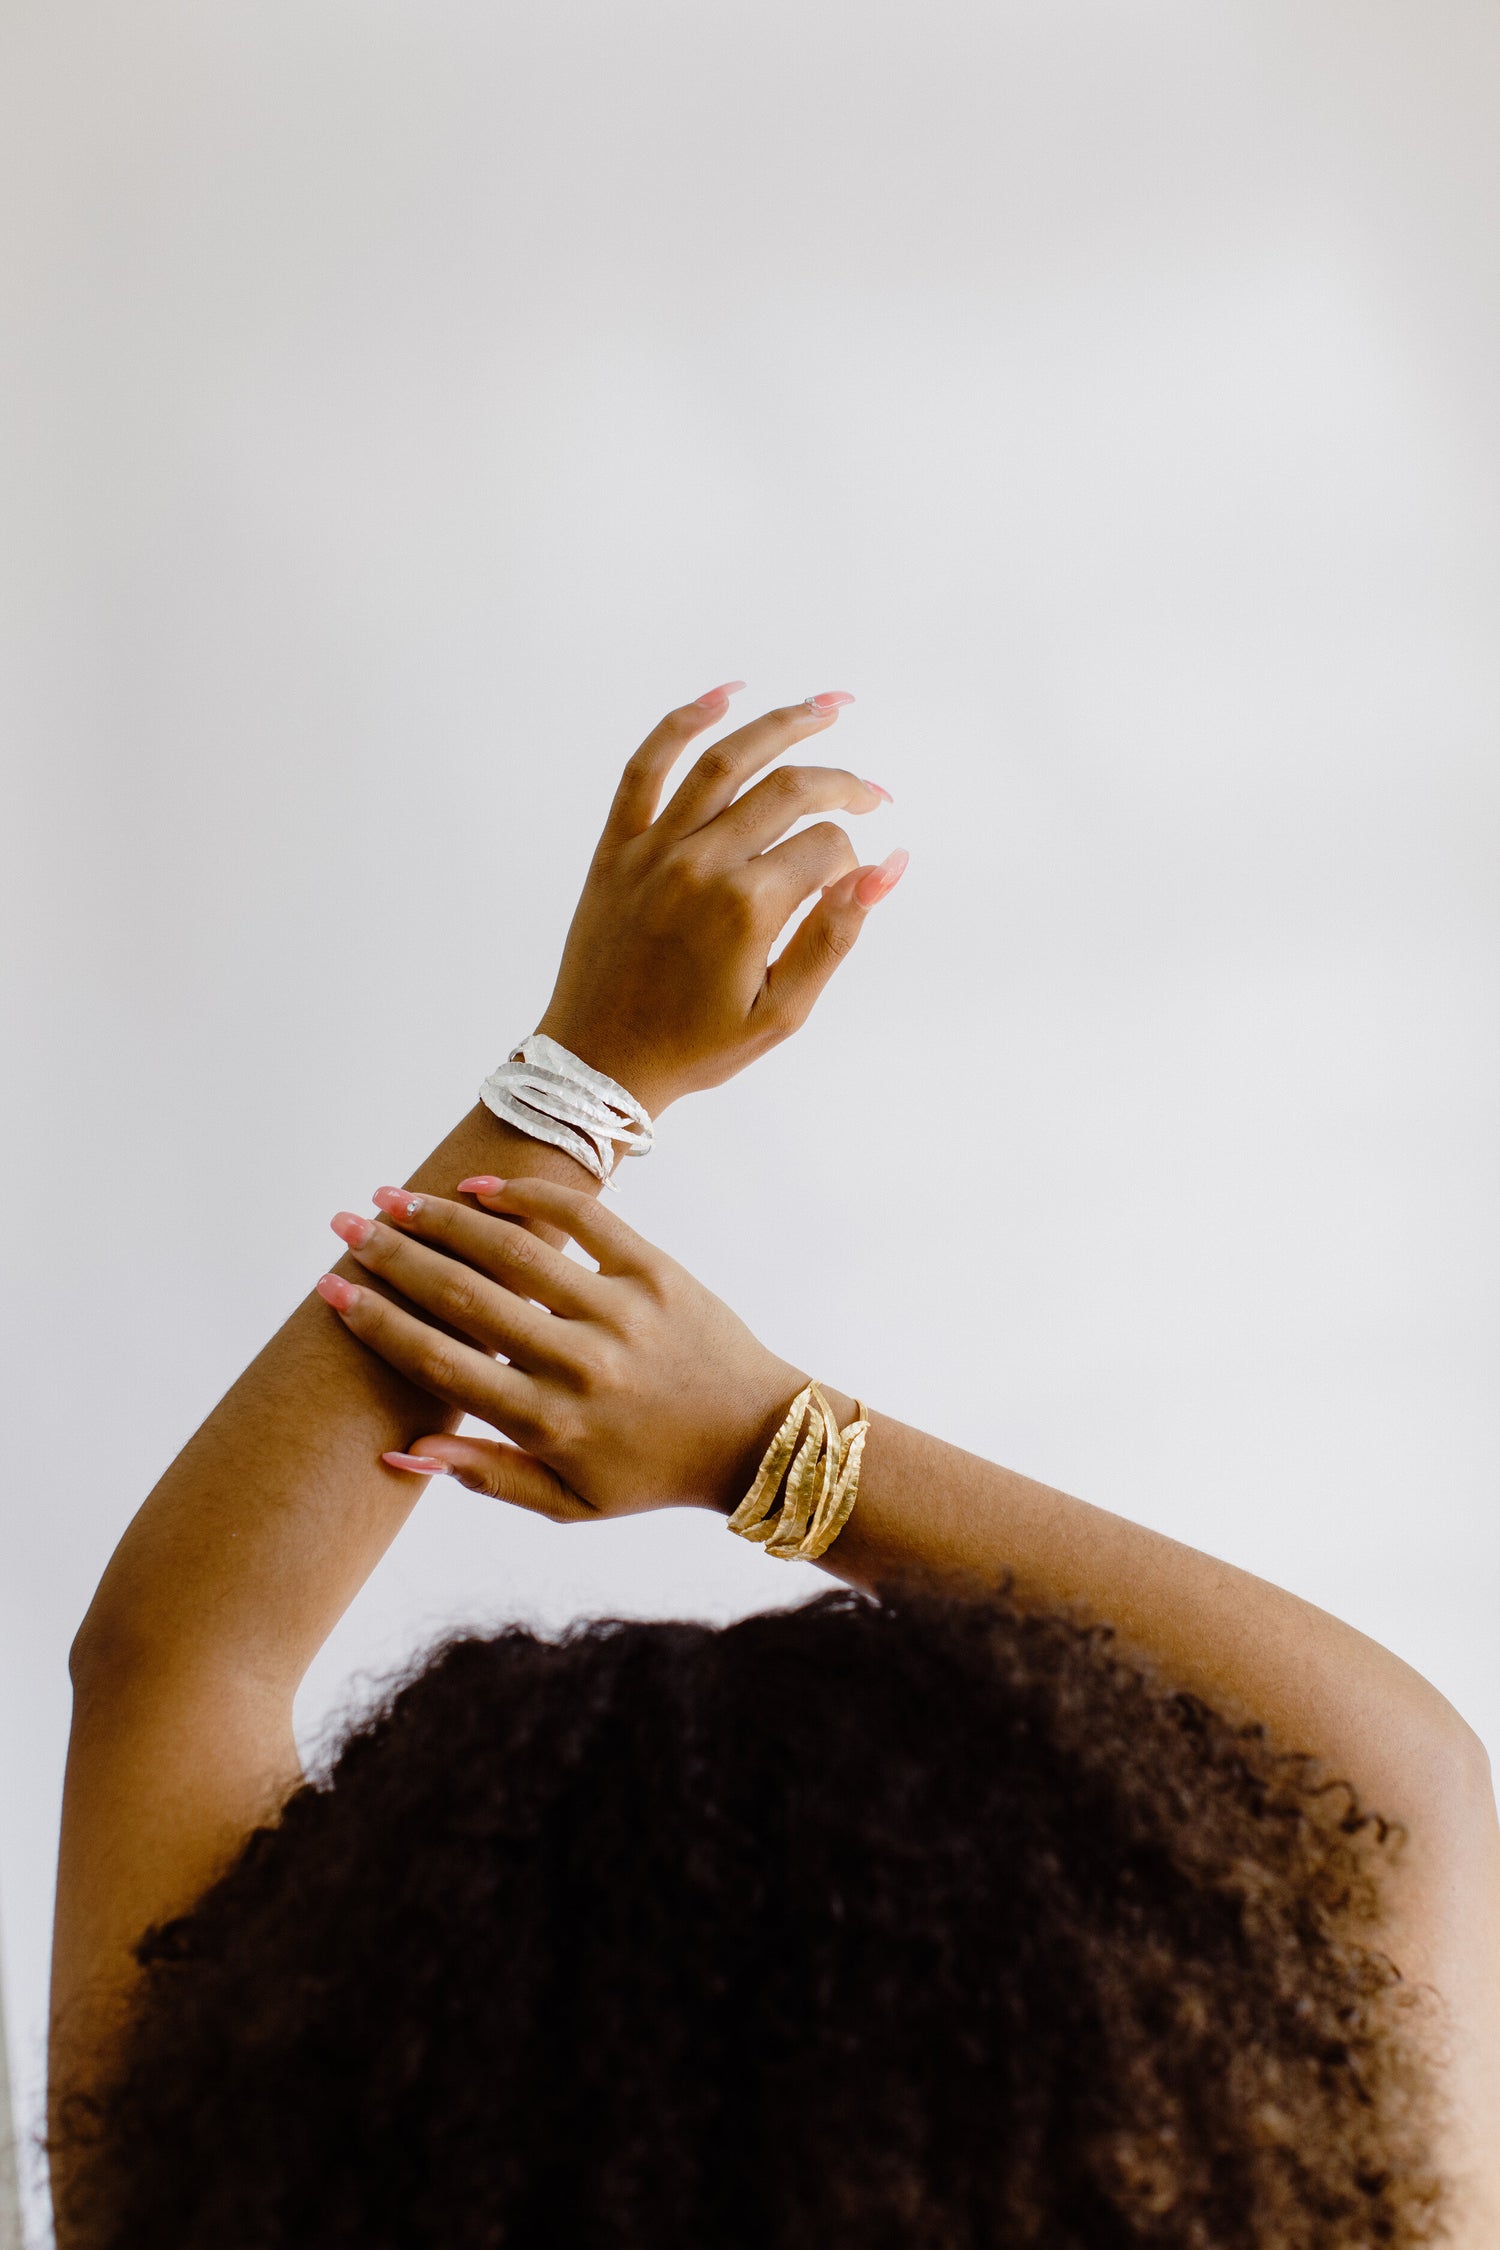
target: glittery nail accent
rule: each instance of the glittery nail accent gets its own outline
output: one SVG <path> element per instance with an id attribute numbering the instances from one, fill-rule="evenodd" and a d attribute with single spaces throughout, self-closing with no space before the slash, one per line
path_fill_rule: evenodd
<path id="1" fill-rule="evenodd" d="M 378 1207 L 393 1216 L 412 1218 L 421 1210 L 423 1198 L 411 1195 L 407 1190 L 384 1186 L 376 1190 L 371 1199 Z"/>

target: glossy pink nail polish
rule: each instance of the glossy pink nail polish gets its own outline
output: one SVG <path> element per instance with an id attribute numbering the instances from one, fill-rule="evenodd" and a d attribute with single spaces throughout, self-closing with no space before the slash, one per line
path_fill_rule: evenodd
<path id="1" fill-rule="evenodd" d="M 407 1190 L 385 1185 L 375 1190 L 371 1199 L 377 1207 L 391 1215 L 406 1219 L 414 1218 L 420 1212 L 422 1199 Z"/>
<path id="2" fill-rule="evenodd" d="M 386 1451 L 380 1457 L 383 1461 L 398 1469 L 420 1474 L 438 1474 L 447 1473 L 449 1464 L 434 1457 L 410 1455 L 397 1451 Z"/>
<path id="3" fill-rule="evenodd" d="M 731 681 L 709 690 L 694 700 L 699 707 L 707 708 L 743 689 L 747 683 L 743 681 Z"/>
<path id="4" fill-rule="evenodd" d="M 864 786 L 873 791 L 887 803 L 893 803 L 894 799 L 891 793 L 882 786 L 870 779 L 866 778 L 862 781 Z"/>
<path id="5" fill-rule="evenodd" d="M 855 885 L 855 898 L 861 906 L 868 908 L 877 903 L 891 891 L 902 877 L 909 862 L 909 853 L 904 849 L 897 849 Z"/>
<path id="6" fill-rule="evenodd" d="M 361 1248 L 367 1244 L 374 1231 L 374 1223 L 350 1212 L 338 1212 L 330 1222 L 332 1230 L 348 1243 L 352 1248 Z"/>
<path id="7" fill-rule="evenodd" d="M 347 1311 L 357 1299 L 360 1293 L 355 1286 L 336 1275 L 327 1272 L 316 1284 L 318 1292 L 339 1312 Z"/>
<path id="8" fill-rule="evenodd" d="M 818 712 L 826 712 L 835 710 L 854 701 L 856 697 L 845 691 L 827 691 L 807 698 L 807 703 Z"/>
<path id="9" fill-rule="evenodd" d="M 469 1193 L 482 1196 L 492 1196 L 501 1192 L 506 1184 L 502 1179 L 491 1175 L 478 1175 L 466 1179 L 458 1183 L 458 1192 Z"/>

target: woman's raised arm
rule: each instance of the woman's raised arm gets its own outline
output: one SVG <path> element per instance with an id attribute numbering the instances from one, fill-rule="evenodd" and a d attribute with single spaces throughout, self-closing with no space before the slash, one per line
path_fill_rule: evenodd
<path id="1" fill-rule="evenodd" d="M 321 1296 L 310 1292 L 182 1449 L 131 1522 L 105 1573 L 73 1648 L 74 1714 L 65 1785 L 53 1961 L 54 2082 L 83 2083 L 133 1972 L 131 1949 L 148 1926 L 186 1907 L 300 1776 L 292 1729 L 293 1697 L 311 1659 L 401 1527 L 422 1488 L 379 1458 L 434 1425 L 434 1400 L 344 1334 Z M 770 712 L 704 750 L 658 816 L 665 777 L 695 736 L 726 714 L 730 688 L 669 713 L 629 760 L 586 882 L 542 1029 L 657 1113 L 692 1089 L 722 1082 L 797 1028 L 900 866 L 861 867 L 844 831 L 829 820 L 785 837 L 804 814 L 876 810 L 885 792 L 839 768 L 786 764 L 737 797 L 747 779 L 836 720 L 841 694 Z M 513 1132 L 479 1104 L 416 1170 L 406 1186 L 448 1197 L 468 1175 L 522 1168 L 593 1194 L 596 1184 L 571 1157 Z M 769 969 L 768 952 L 797 906 L 819 889 L 825 894 Z"/>
<path id="2" fill-rule="evenodd" d="M 1500 1832 L 1484 1745 L 1438 1689 L 1391 1651 L 1317 1606 L 1232 1564 L 903 1425 L 872 1411 L 854 1512 L 819 1566 L 868 1589 L 912 1577 L 977 1592 L 1008 1574 L 1023 1605 L 1066 1607 L 1114 1628 L 1120 1652 L 1239 1723 L 1260 1723 L 1280 1749 L 1307 1754 L 1407 1834 L 1386 1878 L 1381 1944 L 1410 1981 L 1431 1983 L 1448 2007 L 1454 2132 L 1448 2162 L 1471 2190 L 1463 2250 L 1500 2242 Z M 366 1346 L 429 1390 L 503 1430 L 512 1447 L 436 1429 L 415 1445 L 483 1490 L 569 1521 L 675 1504 L 733 1511 L 807 1371 L 779 1358 L 691 1276 L 609 1213 L 554 1185 L 524 1178 L 479 1189 L 486 1216 L 425 1197 L 367 1228 L 356 1254 L 362 1278 L 394 1283 L 407 1305 L 358 1286 L 338 1317 Z M 600 1261 L 592 1277 L 494 1220 L 550 1218 Z M 824 1384 L 842 1427 L 854 1420 L 855 1400 Z M 934 1193 L 934 1224 L 948 1217 Z"/>

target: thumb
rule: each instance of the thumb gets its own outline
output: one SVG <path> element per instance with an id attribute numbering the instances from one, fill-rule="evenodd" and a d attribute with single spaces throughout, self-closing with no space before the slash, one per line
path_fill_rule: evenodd
<path id="1" fill-rule="evenodd" d="M 892 890 L 905 871 L 910 854 L 899 848 L 877 866 L 858 866 L 825 888 L 817 906 L 805 917 L 768 971 L 760 1004 L 790 1031 L 804 1023 L 821 991 L 856 942 L 870 909 Z"/>
<path id="2" fill-rule="evenodd" d="M 414 1441 L 410 1452 L 387 1451 L 379 1458 L 393 1470 L 422 1475 L 450 1474 L 467 1489 L 561 1522 L 595 1520 L 599 1512 L 580 1497 L 538 1459 L 509 1444 L 445 1433 Z"/>

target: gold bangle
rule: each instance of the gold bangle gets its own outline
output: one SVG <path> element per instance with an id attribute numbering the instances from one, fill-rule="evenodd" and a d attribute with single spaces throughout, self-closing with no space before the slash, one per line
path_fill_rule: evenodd
<path id="1" fill-rule="evenodd" d="M 855 1419 L 841 1431 L 834 1411 L 817 1381 L 812 1379 L 795 1398 L 761 1462 L 751 1486 L 728 1521 L 727 1529 L 763 1547 L 777 1559 L 815 1560 L 825 1552 L 847 1522 L 856 1500 L 862 1455 L 869 1425 L 867 1408 L 856 1399 Z M 772 1515 L 780 1493 L 780 1513 Z"/>

